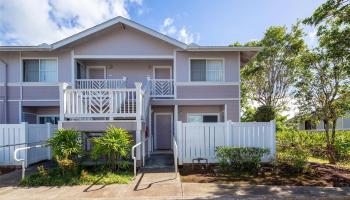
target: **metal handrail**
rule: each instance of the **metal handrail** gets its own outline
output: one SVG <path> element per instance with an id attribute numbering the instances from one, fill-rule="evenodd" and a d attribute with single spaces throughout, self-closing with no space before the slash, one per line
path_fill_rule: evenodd
<path id="1" fill-rule="evenodd" d="M 22 180 L 24 179 L 25 175 L 25 159 L 21 159 L 17 157 L 17 154 L 19 151 L 26 150 L 34 148 L 39 148 L 48 146 L 45 144 L 41 144 L 39 145 L 31 146 L 27 147 L 23 147 L 16 149 L 15 148 L 14 155 L 14 160 L 18 162 L 21 162 L 22 170 Z"/>
<path id="2" fill-rule="evenodd" d="M 174 159 L 175 175 L 177 178 L 178 170 L 178 146 L 175 138 L 173 138 L 173 143 Z"/>
<path id="3" fill-rule="evenodd" d="M 140 142 L 136 144 L 132 147 L 132 158 L 134 161 L 134 175 L 135 177 L 137 172 L 136 171 L 136 160 L 135 151 L 136 147 L 140 146 L 142 143 L 143 142 Z"/>

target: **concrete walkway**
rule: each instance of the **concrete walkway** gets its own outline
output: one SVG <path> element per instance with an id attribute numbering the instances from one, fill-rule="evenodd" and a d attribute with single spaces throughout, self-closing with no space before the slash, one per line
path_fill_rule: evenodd
<path id="1" fill-rule="evenodd" d="M 67 199 L 71 200 L 94 199 L 153 199 L 242 199 L 350 199 L 350 188 L 301 187 L 289 186 L 261 186 L 245 185 L 225 184 L 203 183 L 181 183 L 178 175 L 176 178 L 174 172 L 166 171 L 156 173 L 152 172 L 145 172 L 138 175 L 132 183 L 125 185 L 117 185 L 119 184 L 107 185 L 77 186 L 49 187 L 33 187 L 29 188 L 12 186 L 4 187 L 0 187 L 0 200 L 5 200 L 24 199 L 28 200 L 55 199 Z"/>

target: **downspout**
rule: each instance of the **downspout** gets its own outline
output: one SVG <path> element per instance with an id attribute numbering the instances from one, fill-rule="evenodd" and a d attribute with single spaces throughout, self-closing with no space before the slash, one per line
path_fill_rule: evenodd
<path id="1" fill-rule="evenodd" d="M 7 79 L 8 73 L 7 75 L 8 68 L 7 70 L 8 65 L 7 64 L 4 60 L 0 59 L 0 63 L 1 61 L 4 65 L 5 69 L 4 69 L 5 71 L 4 76 L 5 74 L 4 79 L 4 105 L 5 103 L 4 108 L 5 125 L 6 124 L 8 123 L 8 111 L 7 113 L 8 107 L 8 102 L 7 98 L 8 94 L 8 90 L 7 86 L 8 87 Z"/>

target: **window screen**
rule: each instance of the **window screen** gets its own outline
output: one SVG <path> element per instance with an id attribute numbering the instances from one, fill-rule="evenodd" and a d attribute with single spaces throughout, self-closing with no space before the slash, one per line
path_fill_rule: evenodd
<path id="1" fill-rule="evenodd" d="M 191 81 L 206 81 L 206 60 L 199 60 L 195 59 L 197 60 L 191 60 Z"/>
<path id="2" fill-rule="evenodd" d="M 23 80 L 26 82 L 39 82 L 39 60 L 23 60 L 24 76 Z"/>

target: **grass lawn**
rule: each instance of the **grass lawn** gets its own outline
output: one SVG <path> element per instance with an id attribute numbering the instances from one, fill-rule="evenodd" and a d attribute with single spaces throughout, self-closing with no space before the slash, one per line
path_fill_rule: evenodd
<path id="1" fill-rule="evenodd" d="M 71 174 L 67 173 L 63 176 L 59 168 L 55 167 L 56 168 L 51 168 L 44 171 L 45 172 L 41 171 L 31 175 L 22 180 L 20 184 L 22 186 L 52 186 L 75 185 L 89 185 L 93 184 L 97 185 L 118 184 L 126 184 L 130 182 L 133 177 L 133 173 L 128 171 L 120 172 L 112 172 L 104 170 L 92 170 L 91 171 L 84 170 L 79 173 Z"/>

